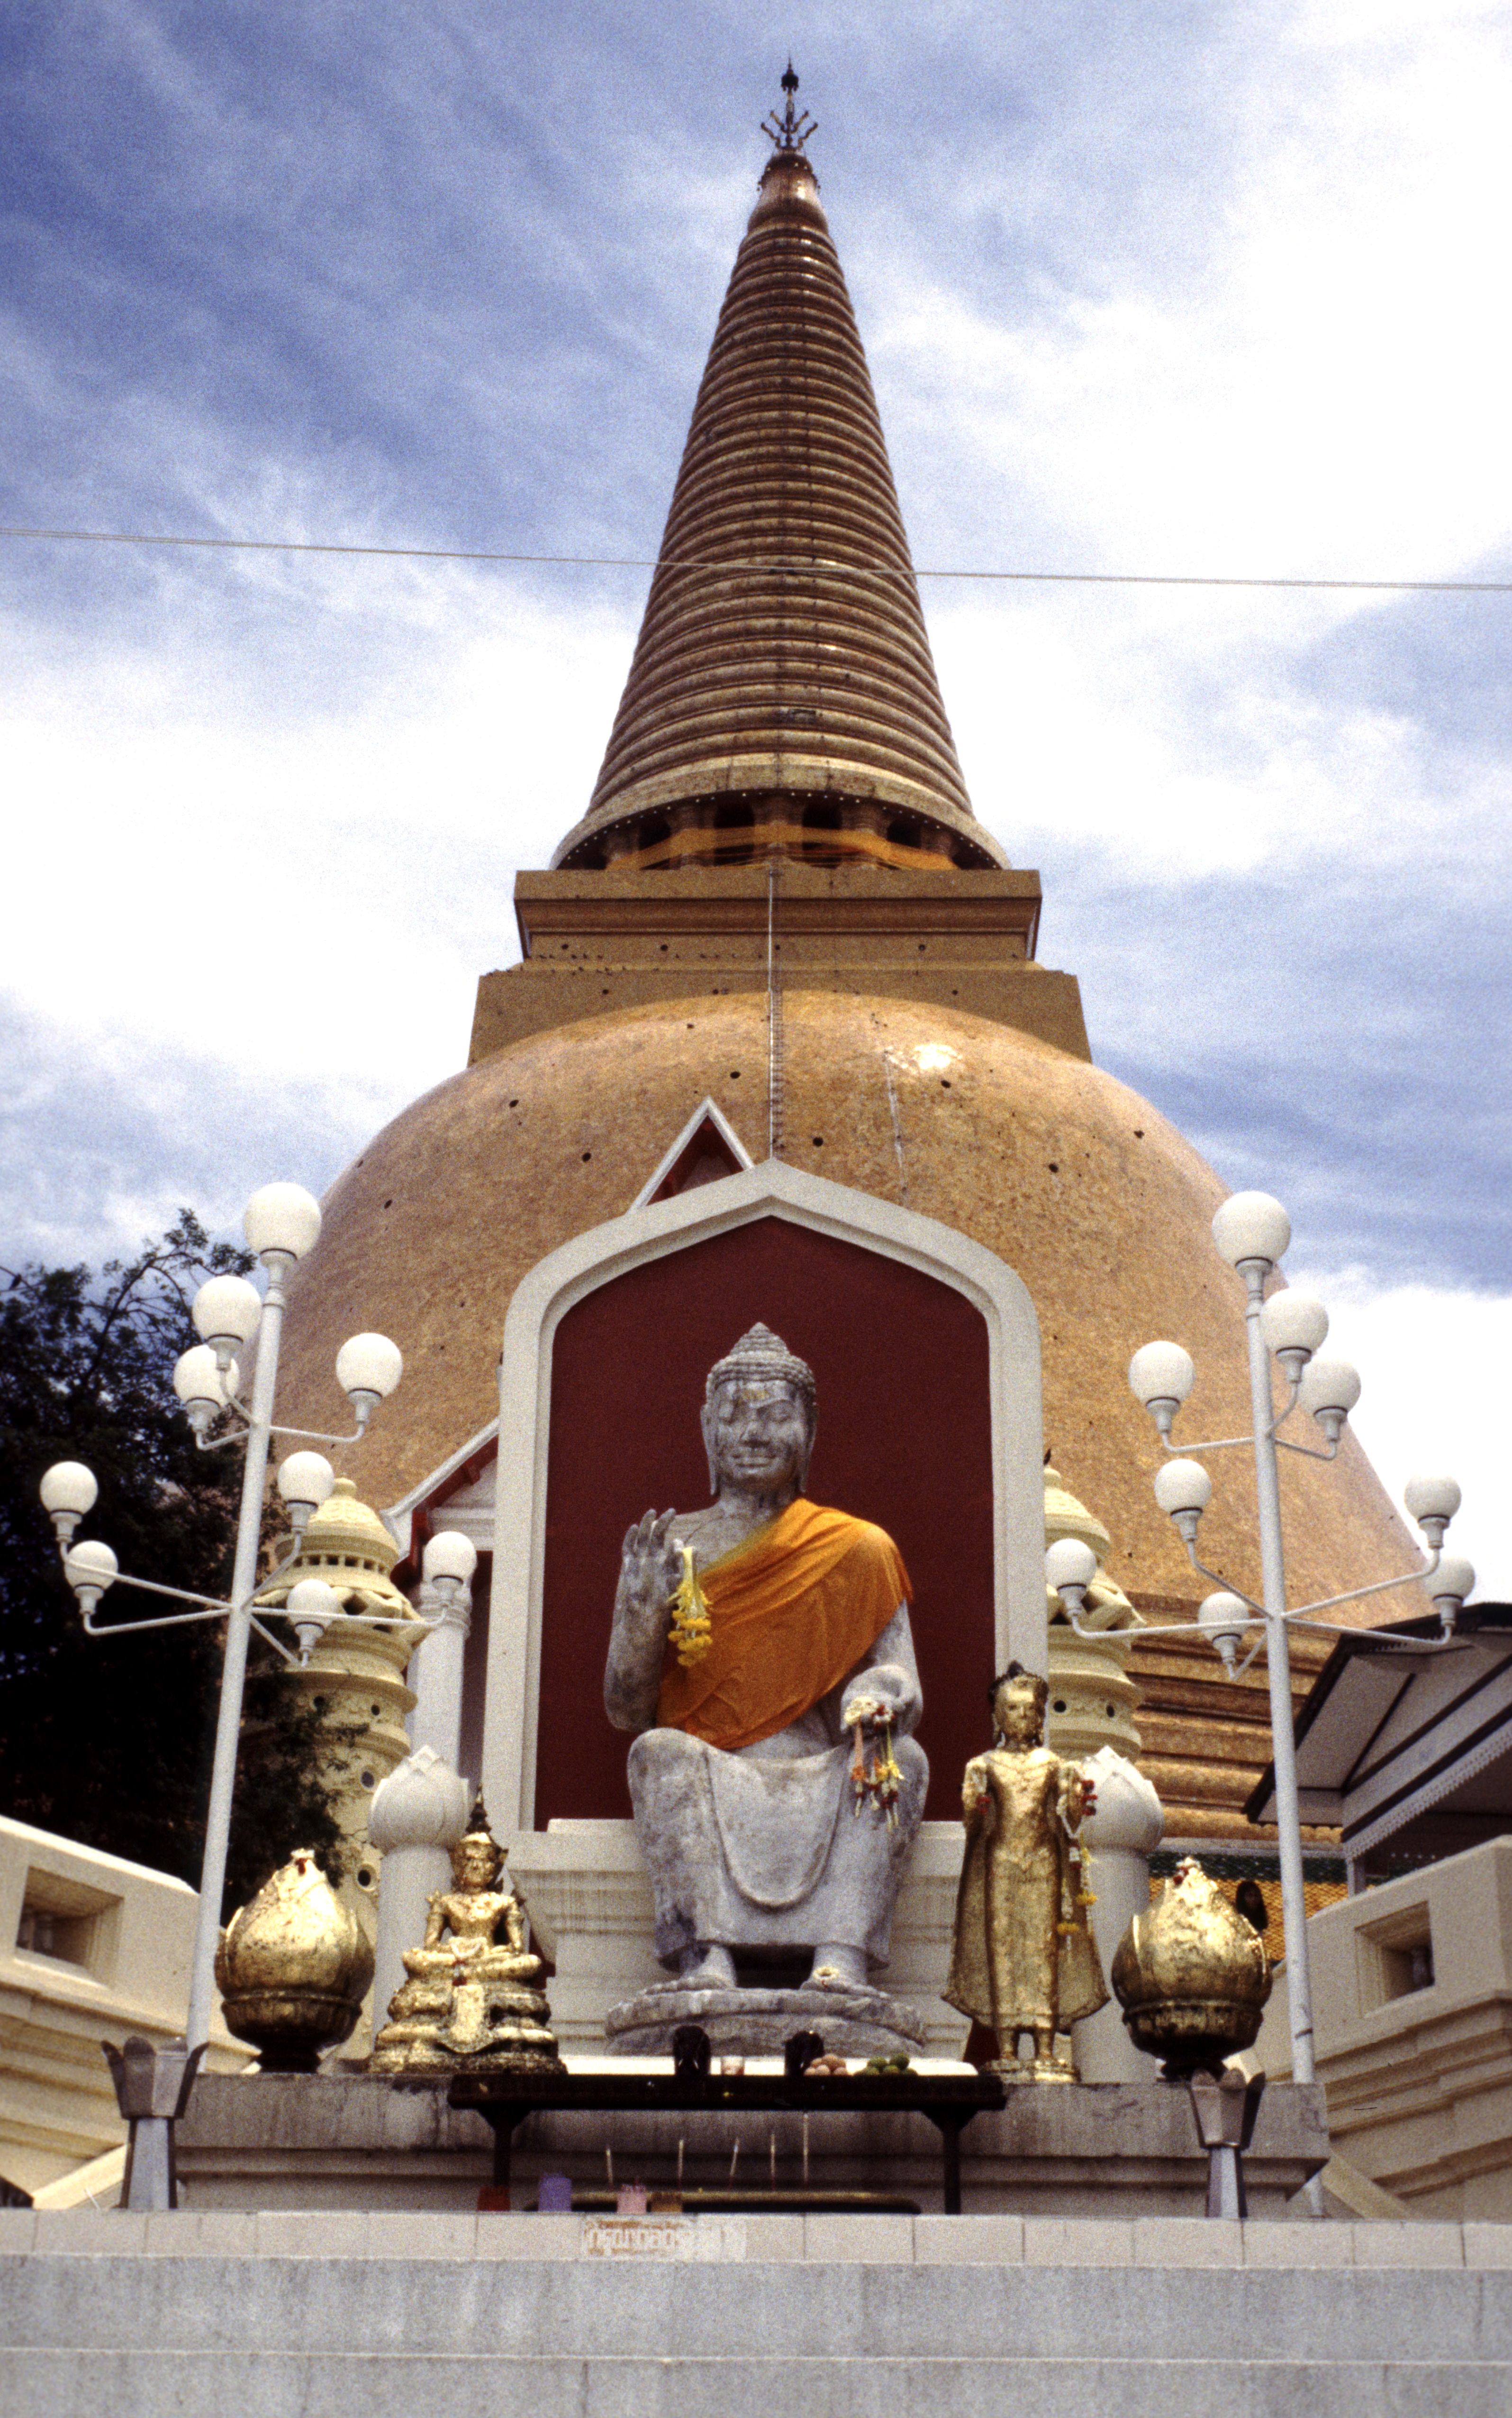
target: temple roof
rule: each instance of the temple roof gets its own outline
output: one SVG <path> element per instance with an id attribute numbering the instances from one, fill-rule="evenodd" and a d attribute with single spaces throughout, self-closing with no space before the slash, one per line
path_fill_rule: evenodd
<path id="1" fill-rule="evenodd" d="M 798 80 L 788 70 L 787 116 L 769 127 L 776 145 L 733 270 L 697 398 L 632 666 L 588 814 L 557 849 L 554 865 L 728 864 L 773 856 L 891 863 L 918 869 L 1003 865 L 1002 851 L 973 817 L 941 698 L 863 348 L 792 101 Z"/>

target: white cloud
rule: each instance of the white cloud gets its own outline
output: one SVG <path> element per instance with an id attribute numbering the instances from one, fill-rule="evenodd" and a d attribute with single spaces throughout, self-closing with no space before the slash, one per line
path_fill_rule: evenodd
<path id="1" fill-rule="evenodd" d="M 1201 215 L 1197 268 L 1184 244 L 1166 255 L 1154 224 L 1143 253 L 1113 265 L 1093 252 L 1053 308 L 1005 318 L 999 297 L 917 271 L 912 288 L 893 286 L 879 326 L 867 331 L 883 372 L 927 400 L 935 448 L 942 424 L 976 469 L 959 526 L 974 560 L 995 554 L 979 481 L 985 476 L 1000 525 L 1059 539 L 1057 568 L 1422 577 L 1453 569 L 1510 530 L 1504 401 L 1512 349 L 1505 315 L 1487 303 L 1502 283 L 1502 233 L 1512 215 L 1512 61 L 1502 11 L 1400 10 L 1389 34 L 1335 8 L 1300 12 L 1279 43 L 1265 19 L 1226 54 L 1239 139 L 1217 185 L 1204 190 L 1198 156 L 1181 158 L 1166 201 Z M 1216 619 L 1231 629 L 1233 606 L 1194 596 L 1182 608 L 1190 640 Z"/>
<path id="2" fill-rule="evenodd" d="M 1409 1285 L 1382 1289 L 1361 1271 L 1298 1272 L 1291 1279 L 1326 1301 L 1332 1318 L 1327 1349 L 1353 1361 L 1363 1375 L 1362 1398 L 1351 1422 L 1382 1481 L 1399 1506 L 1404 1483 L 1415 1471 L 1448 1471 L 1461 1485 L 1464 1507 L 1450 1529 L 1448 1548 L 1469 1555 L 1477 1569 L 1476 1596 L 1488 1600 L 1512 1601 L 1512 1532 L 1507 1520 L 1512 1446 L 1505 1371 L 1512 1361 L 1512 1296 Z"/>
<path id="3" fill-rule="evenodd" d="M 1506 779 L 1502 765 L 1441 748 L 1430 761 L 1413 718 L 1369 703 L 1311 695 L 1277 650 L 1257 637 L 1226 639 L 1220 664 L 1159 626 L 1159 612 L 1079 603 L 1057 607 L 1017 604 L 931 609 L 932 635 L 965 773 L 978 813 L 1020 863 L 1031 834 L 1103 844 L 1131 871 L 1169 885 L 1285 861 L 1297 870 L 1333 856 L 1356 865 L 1366 846 L 1383 884 L 1440 830 L 1462 853 L 1469 831 L 1502 815 Z"/>
<path id="4" fill-rule="evenodd" d="M 628 651 L 627 625 L 609 614 L 522 606 L 496 585 L 439 578 L 377 666 L 347 659 L 340 619 L 289 605 L 307 632 L 315 688 L 323 657 L 333 694 L 328 710 L 280 713 L 276 700 L 228 679 L 222 630 L 176 657 L 84 656 L 59 681 L 35 660 L 24 675 L 8 735 L 8 774 L 29 807 L 11 834 L 7 874 L 35 911 L 14 918 L 8 940 L 8 982 L 28 1010 L 83 1036 L 217 1054 L 248 1077 L 375 1080 L 398 1102 L 463 1064 L 477 974 L 517 955 L 508 894 L 514 865 L 541 862 L 583 810 Z"/>

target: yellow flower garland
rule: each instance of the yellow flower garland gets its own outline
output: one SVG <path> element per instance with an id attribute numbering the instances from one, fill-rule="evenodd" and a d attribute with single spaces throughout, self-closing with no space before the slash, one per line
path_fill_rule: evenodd
<path id="1" fill-rule="evenodd" d="M 709 1651 L 713 1637 L 710 1610 L 695 1575 L 694 1548 L 685 1546 L 680 1548 L 683 1576 L 668 1605 L 673 1616 L 669 1636 L 682 1668 L 691 1667 Z"/>

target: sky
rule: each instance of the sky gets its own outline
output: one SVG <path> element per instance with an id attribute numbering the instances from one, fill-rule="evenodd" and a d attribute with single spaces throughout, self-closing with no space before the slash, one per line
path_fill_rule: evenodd
<path id="1" fill-rule="evenodd" d="M 1016 5 L 557 6 L 13 0 L 0 25 L 8 138 L 0 156 L 0 525 L 637 559 L 654 554 L 704 358 L 766 147 L 757 130 L 790 49 L 819 130 L 811 146 L 865 344 L 920 568 L 1467 581 L 1512 577 L 1506 240 L 1512 218 L 1512 11 L 1471 0 L 1016 0 Z M 516 956 L 510 891 L 583 813 L 631 655 L 647 573 L 84 544 L 0 537 L 0 707 L 10 805 L 0 1002 L 0 1262 L 101 1260 L 191 1202 L 217 1230 L 273 1174 L 322 1189 L 380 1124 L 464 1062 L 477 975 Z M 1504 1541 L 1512 1265 L 1506 1227 L 1511 596 L 924 580 L 922 594 L 976 811 L 1046 891 L 1040 956 L 1079 973 L 1095 1058 L 1174 1119 L 1230 1184 L 1274 1190 L 1292 1213 L 1291 1273 L 1322 1293 L 1367 1383 L 1355 1425 L 1394 1490 L 1414 1465 L 1456 1470 L 1483 1596 L 1512 1597 L 1512 1538 Z"/>

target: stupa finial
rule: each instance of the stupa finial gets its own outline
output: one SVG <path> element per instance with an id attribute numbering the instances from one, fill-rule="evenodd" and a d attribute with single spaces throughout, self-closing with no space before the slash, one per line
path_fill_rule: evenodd
<path id="1" fill-rule="evenodd" d="M 806 112 L 796 112 L 795 99 L 800 80 L 789 58 L 780 82 L 787 99 L 783 115 L 779 118 L 775 111 L 770 113 L 761 129 L 769 137 L 777 150 L 802 153 L 808 137 L 819 130 Z"/>
<path id="2" fill-rule="evenodd" d="M 792 858 L 829 866 L 857 860 L 912 872 L 998 866 L 1004 857 L 972 814 L 939 689 L 864 354 L 811 161 L 802 146 L 815 128 L 797 107 L 798 74 L 790 65 L 781 80 L 787 108 L 764 128 L 771 143 L 701 383 L 631 668 L 587 814 L 557 849 L 553 869 L 735 866 Z"/>

